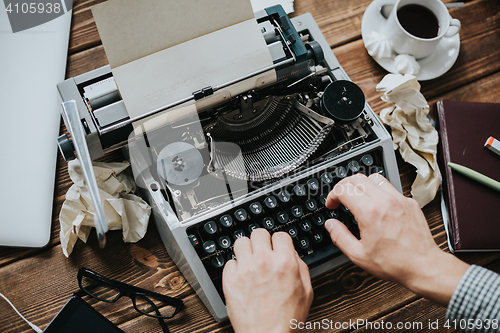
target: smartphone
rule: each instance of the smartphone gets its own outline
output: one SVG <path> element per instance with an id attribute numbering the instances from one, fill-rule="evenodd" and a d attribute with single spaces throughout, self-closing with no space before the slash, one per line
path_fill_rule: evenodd
<path id="1" fill-rule="evenodd" d="M 61 310 L 45 329 L 43 333 L 86 333 L 90 332 L 111 333 L 125 332 L 120 329 L 114 324 L 102 315 L 90 305 L 79 297 L 74 295 L 64 306 Z"/>

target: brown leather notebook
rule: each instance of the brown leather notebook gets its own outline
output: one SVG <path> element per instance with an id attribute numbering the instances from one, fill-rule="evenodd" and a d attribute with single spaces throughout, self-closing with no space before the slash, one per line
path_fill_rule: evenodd
<path id="1" fill-rule="evenodd" d="M 440 146 L 438 152 L 443 179 L 443 193 L 449 217 L 448 234 L 451 247 L 456 251 L 500 251 L 500 193 L 465 176 L 454 171 L 447 165 L 449 161 L 465 166 L 496 180 L 500 182 L 500 157 L 488 149 L 484 145 L 490 136 L 500 139 L 500 104 L 447 101 L 438 101 L 435 106 L 438 118 L 438 129 L 440 136 Z"/>

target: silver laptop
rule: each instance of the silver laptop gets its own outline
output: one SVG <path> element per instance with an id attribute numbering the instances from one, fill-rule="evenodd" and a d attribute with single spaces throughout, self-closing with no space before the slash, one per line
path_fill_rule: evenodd
<path id="1" fill-rule="evenodd" d="M 64 79 L 65 73 L 71 17 L 71 7 L 67 12 L 63 2 L 61 2 L 61 15 L 46 22 L 12 22 L 18 18 L 11 16 L 10 21 L 5 7 L 1 4 L 0 9 L 0 110 L 2 127 L 0 131 L 0 183 L 2 188 L 0 192 L 0 245 L 13 246 L 41 247 L 47 244 L 50 238 L 57 150 L 56 139 L 59 133 L 60 119 L 60 109 L 56 84 Z M 23 24 L 39 24 L 27 29 Z M 11 12 L 17 8 L 12 6 Z"/>

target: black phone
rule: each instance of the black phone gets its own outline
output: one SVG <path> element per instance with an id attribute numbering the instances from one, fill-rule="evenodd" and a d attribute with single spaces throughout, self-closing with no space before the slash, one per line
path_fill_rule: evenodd
<path id="1" fill-rule="evenodd" d="M 79 297 L 74 295 L 64 306 L 61 310 L 45 329 L 43 333 L 86 333 L 90 332 L 115 333 L 119 332 L 124 333 L 124 331 L 120 329 L 114 324 L 102 315 L 90 305 Z"/>

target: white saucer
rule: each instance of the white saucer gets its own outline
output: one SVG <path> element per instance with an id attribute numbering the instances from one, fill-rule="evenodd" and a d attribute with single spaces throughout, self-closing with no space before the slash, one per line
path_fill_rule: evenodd
<path id="1" fill-rule="evenodd" d="M 453 65 L 458 57 L 460 45 L 460 37 L 458 33 L 451 37 L 443 37 L 432 54 L 424 58 L 416 61 L 420 64 L 420 71 L 416 76 L 417 80 L 422 81 L 436 78 L 447 72 Z M 362 18 L 361 31 L 363 40 L 366 41 L 366 37 L 370 35 L 372 31 L 381 33 L 382 28 L 386 21 L 380 12 L 381 5 L 394 4 L 397 0 L 374 0 L 366 9 Z M 383 58 L 379 59 L 374 57 L 373 58 L 379 65 L 389 72 L 393 73 L 397 73 L 394 64 L 394 59 L 397 54 L 393 50 L 391 58 Z"/>

